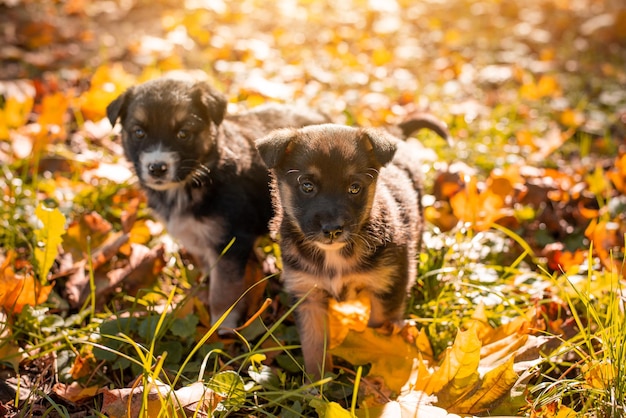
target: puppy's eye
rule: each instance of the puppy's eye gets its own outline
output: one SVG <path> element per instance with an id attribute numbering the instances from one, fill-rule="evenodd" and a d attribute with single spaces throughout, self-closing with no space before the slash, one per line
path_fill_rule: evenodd
<path id="1" fill-rule="evenodd" d="M 137 139 L 143 139 L 146 135 L 146 133 L 144 129 L 140 127 L 135 127 L 132 131 L 133 136 Z"/>
<path id="2" fill-rule="evenodd" d="M 361 185 L 357 183 L 352 183 L 348 188 L 348 193 L 353 195 L 358 194 L 361 190 Z"/>
<path id="3" fill-rule="evenodd" d="M 307 194 L 312 193 L 315 189 L 315 187 L 313 183 L 309 181 L 305 181 L 301 183 L 300 184 L 300 188 L 302 191 L 303 192 Z"/>
<path id="4" fill-rule="evenodd" d="M 191 137 L 191 133 L 189 131 L 185 130 L 179 130 L 177 134 L 177 138 L 180 140 L 187 140 Z"/>

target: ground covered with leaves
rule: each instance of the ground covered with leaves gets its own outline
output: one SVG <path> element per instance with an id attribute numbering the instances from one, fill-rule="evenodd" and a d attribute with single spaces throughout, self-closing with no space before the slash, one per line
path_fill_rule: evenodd
<path id="1" fill-rule="evenodd" d="M 329 417 L 370 416 L 626 416 L 626 321 L 624 317 L 624 236 L 626 229 L 626 7 L 618 0 L 457 0 L 243 1 L 200 0 L 58 1 L 4 0 L 0 8 L 0 416 L 311 416 Z M 200 277 L 191 259 L 152 217 L 105 113 L 106 105 L 129 86 L 178 69 L 201 69 L 229 99 L 232 112 L 270 101 L 304 104 L 322 109 L 338 122 L 368 126 L 393 125 L 415 110 L 431 112 L 446 121 L 454 139 L 451 145 L 424 131 L 417 137 L 425 144 L 426 216 L 429 225 L 404 329 L 367 329 L 368 302 L 332 305 L 330 350 L 337 358 L 335 371 L 320 382 L 305 381 L 293 317 L 277 276 L 264 278 L 260 264 L 277 260 L 276 245 L 268 239 L 258 243 L 259 265 L 249 270 L 262 281 L 258 315 L 232 339 L 219 338 L 196 294 Z"/>

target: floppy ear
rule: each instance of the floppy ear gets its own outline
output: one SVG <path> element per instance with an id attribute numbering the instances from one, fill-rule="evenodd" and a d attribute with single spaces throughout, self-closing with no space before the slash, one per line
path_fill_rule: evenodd
<path id="1" fill-rule="evenodd" d="M 196 101 L 206 108 L 207 114 L 212 122 L 213 121 L 217 126 L 222 122 L 225 116 L 226 112 L 227 101 L 224 95 L 213 88 L 207 83 L 203 81 L 197 81 L 194 86 L 192 96 L 194 101 Z"/>
<path id="2" fill-rule="evenodd" d="M 274 130 L 264 137 L 256 140 L 255 143 L 261 157 L 267 167 L 271 169 L 278 165 L 288 151 L 289 144 L 296 136 L 295 129 L 286 128 Z"/>
<path id="3" fill-rule="evenodd" d="M 398 139 L 385 131 L 372 128 L 363 128 L 361 131 L 362 136 L 361 137 L 366 143 L 366 148 L 371 151 L 376 160 L 381 166 L 386 164 L 391 161 L 396 152 Z"/>
<path id="4" fill-rule="evenodd" d="M 129 100 L 133 93 L 133 89 L 132 87 L 128 89 L 109 104 L 106 109 L 106 115 L 112 126 L 115 126 L 117 119 L 124 116 L 126 112 L 126 110 Z"/>

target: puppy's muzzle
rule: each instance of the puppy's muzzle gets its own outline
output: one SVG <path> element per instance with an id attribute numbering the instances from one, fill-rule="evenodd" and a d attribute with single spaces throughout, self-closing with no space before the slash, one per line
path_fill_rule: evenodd
<path id="1" fill-rule="evenodd" d="M 323 234 L 325 238 L 329 240 L 331 243 L 335 241 L 342 235 L 343 231 L 343 226 L 335 223 L 328 224 L 322 224 L 321 229 Z"/>
<path id="2" fill-rule="evenodd" d="M 164 161 L 158 161 L 156 162 L 152 162 L 147 165 L 147 170 L 149 175 L 156 179 L 159 179 L 165 177 L 170 169 L 169 164 Z"/>

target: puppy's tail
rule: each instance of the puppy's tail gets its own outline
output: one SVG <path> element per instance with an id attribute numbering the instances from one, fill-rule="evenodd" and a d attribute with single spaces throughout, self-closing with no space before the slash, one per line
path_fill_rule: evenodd
<path id="1" fill-rule="evenodd" d="M 446 141 L 450 145 L 452 145 L 452 139 L 445 123 L 430 113 L 418 112 L 411 114 L 402 122 L 397 125 L 401 132 L 401 136 L 405 139 L 410 137 L 414 133 L 422 129 L 429 129 L 433 131 Z"/>

